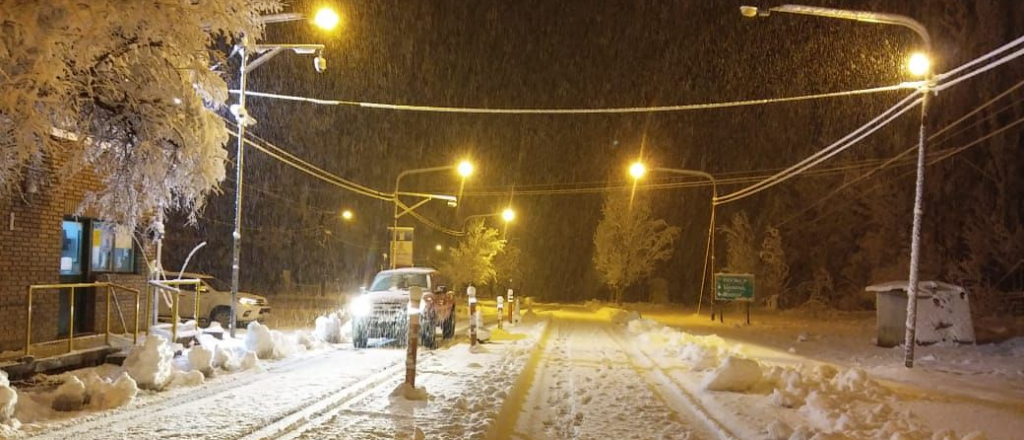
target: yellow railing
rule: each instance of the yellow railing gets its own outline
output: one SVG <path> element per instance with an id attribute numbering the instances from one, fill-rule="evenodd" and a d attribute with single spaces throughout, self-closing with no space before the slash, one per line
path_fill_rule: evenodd
<path id="1" fill-rule="evenodd" d="M 194 313 L 193 318 L 198 328 L 199 322 L 199 318 L 201 283 L 200 279 L 176 279 L 174 280 L 150 280 L 149 283 L 153 288 L 168 290 L 174 292 L 172 296 L 171 315 L 171 329 L 172 341 L 177 341 L 177 334 L 179 303 L 179 297 L 182 291 L 178 286 L 187 285 L 194 285 Z M 147 311 L 153 312 L 150 302 L 150 295 L 147 295 Z"/>
<path id="2" fill-rule="evenodd" d="M 93 283 L 72 283 L 31 285 L 27 287 L 28 303 L 26 321 L 26 340 L 25 353 L 27 357 L 31 352 L 33 301 L 34 293 L 38 290 L 70 289 L 69 300 L 68 337 L 63 339 L 58 339 L 48 342 L 57 342 L 66 339 L 68 352 L 73 351 L 74 347 L 75 299 L 75 290 L 83 288 L 106 288 L 105 338 L 103 343 L 110 345 L 110 305 L 112 295 L 116 293 L 114 289 L 121 289 L 134 294 L 135 298 L 135 321 L 133 337 L 133 342 L 137 344 L 139 329 L 140 290 L 108 282 L 95 282 Z M 125 333 L 129 330 L 125 328 Z"/>

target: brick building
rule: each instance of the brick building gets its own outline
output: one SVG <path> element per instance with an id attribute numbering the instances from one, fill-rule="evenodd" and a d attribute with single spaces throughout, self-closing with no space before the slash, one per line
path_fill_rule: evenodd
<path id="1" fill-rule="evenodd" d="M 116 227 L 88 212 L 74 216 L 87 192 L 100 189 L 100 182 L 93 173 L 87 170 L 61 177 L 57 171 L 63 167 L 51 165 L 48 183 L 24 189 L 21 194 L 11 194 L 0 197 L 0 322 L 0 352 L 23 351 L 26 337 L 27 289 L 29 285 L 110 281 L 145 291 L 146 255 L 127 231 L 118 231 Z M 32 344 L 66 338 L 69 329 L 70 297 L 68 289 L 35 291 L 32 303 Z M 106 289 L 75 289 L 74 328 L 75 337 L 104 333 L 106 323 Z M 134 328 L 135 312 L 134 295 L 122 290 L 111 303 L 111 333 L 125 332 L 121 317 L 131 333 Z M 145 308 L 144 294 L 141 308 Z"/>

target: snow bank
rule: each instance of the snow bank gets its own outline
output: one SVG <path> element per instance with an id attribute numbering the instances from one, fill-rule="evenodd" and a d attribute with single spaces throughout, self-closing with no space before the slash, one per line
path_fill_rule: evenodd
<path id="1" fill-rule="evenodd" d="M 202 372 L 193 370 L 193 371 L 184 372 L 180 371 L 175 371 L 171 383 L 173 386 L 180 387 L 189 387 L 201 385 L 205 383 L 205 376 Z"/>
<path id="2" fill-rule="evenodd" d="M 339 313 L 332 313 L 328 315 L 316 318 L 315 325 L 315 330 L 313 335 L 316 339 L 333 344 L 345 342 L 343 331 L 344 323 Z"/>
<path id="3" fill-rule="evenodd" d="M 214 352 L 200 345 L 196 345 L 189 350 L 187 357 L 190 365 L 193 370 L 201 372 L 206 377 L 212 377 L 214 373 L 214 368 L 213 364 Z"/>
<path id="4" fill-rule="evenodd" d="M 401 397 L 406 400 L 415 401 L 425 401 L 429 399 L 429 395 L 424 387 L 414 387 L 403 381 L 391 394 L 392 397 Z"/>
<path id="5" fill-rule="evenodd" d="M 138 387 L 143 389 L 160 390 L 164 388 L 170 380 L 173 372 L 172 363 L 174 353 L 163 337 L 156 335 L 151 335 L 146 338 L 144 345 L 133 347 L 124 363 L 128 374 L 136 382 Z"/>
<path id="6" fill-rule="evenodd" d="M 76 376 L 71 376 L 54 391 L 54 395 L 51 406 L 55 411 L 77 411 L 81 410 L 85 403 L 86 395 L 86 388 L 84 383 Z"/>
<path id="7" fill-rule="evenodd" d="M 300 351 L 304 350 L 304 346 L 298 343 L 297 338 L 293 338 L 280 332 L 281 331 L 271 330 L 266 326 L 258 322 L 254 321 L 248 325 L 245 343 L 245 347 L 250 351 L 255 353 L 257 358 L 262 359 L 282 359 Z"/>
<path id="8" fill-rule="evenodd" d="M 762 378 L 761 368 L 757 361 L 732 356 L 728 356 L 712 373 L 705 377 L 702 385 L 704 389 L 715 391 L 735 391 L 740 392 L 749 390 L 755 386 Z"/>
<path id="9" fill-rule="evenodd" d="M 125 406 L 132 402 L 137 395 L 139 390 L 136 381 L 131 378 L 126 372 L 122 372 L 115 381 L 111 381 L 100 377 L 94 373 L 86 379 L 86 393 L 89 409 L 104 410 Z"/>
<path id="10" fill-rule="evenodd" d="M 0 370 L 0 425 L 4 425 L 13 419 L 16 405 L 18 401 L 18 397 L 17 393 L 10 385 L 6 371 Z"/>

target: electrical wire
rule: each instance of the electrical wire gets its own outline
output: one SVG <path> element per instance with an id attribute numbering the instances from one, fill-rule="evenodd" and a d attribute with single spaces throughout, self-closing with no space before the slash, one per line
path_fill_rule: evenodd
<path id="1" fill-rule="evenodd" d="M 394 201 L 400 209 L 425 225 L 431 228 L 443 233 L 454 236 L 461 236 L 465 235 L 465 231 L 459 231 L 445 227 L 433 221 L 410 209 L 409 206 L 397 199 Z"/>
<path id="2" fill-rule="evenodd" d="M 943 81 L 957 75 L 961 72 L 964 71 L 1001 53 L 1011 49 L 1015 46 L 1024 43 L 1024 36 L 1021 36 L 995 49 L 960 66 L 954 69 L 944 73 L 935 76 L 936 81 Z"/>
<path id="3" fill-rule="evenodd" d="M 348 180 L 320 168 L 255 135 L 247 135 L 244 143 L 296 169 L 332 185 L 372 198 L 389 201 L 393 199 L 392 194 L 373 189 Z M 231 130 L 227 130 L 230 135 L 237 137 L 237 133 Z M 266 145 L 261 145 L 249 138 L 255 138 Z M 229 125 L 234 125 L 230 120 L 224 118 Z"/>
<path id="4" fill-rule="evenodd" d="M 535 115 L 596 114 L 616 114 L 670 112 L 717 109 L 793 102 L 879 93 L 919 87 L 919 83 L 912 82 L 888 86 L 846 91 L 804 95 L 789 97 L 746 100 L 696 104 L 687 104 L 663 106 L 593 108 L 492 108 L 415 105 L 339 100 L 329 100 L 271 93 L 250 91 L 245 92 L 245 96 L 304 102 L 321 105 L 343 106 L 404 111 L 442 113 L 481 114 L 509 114 L 516 115 L 531 114 Z M 237 95 L 240 90 L 234 89 L 229 92 Z"/>
<path id="5" fill-rule="evenodd" d="M 758 193 L 785 181 L 802 172 L 827 160 L 854 145 L 868 136 L 874 133 L 908 111 L 914 108 L 922 102 L 922 98 L 912 99 L 918 96 L 919 92 L 908 96 L 895 105 L 867 123 L 825 148 L 781 172 L 774 175 L 758 183 L 717 198 L 713 203 L 717 205 L 731 203 Z"/>
<path id="6" fill-rule="evenodd" d="M 881 170 L 906 157 L 911 153 L 917 150 L 918 146 L 916 143 L 897 155 L 890 158 L 880 165 L 850 181 L 846 182 L 842 185 L 790 217 L 775 225 L 775 227 L 780 227 L 810 211 L 855 184 Z M 931 142 L 944 133 L 1001 99 L 1007 96 L 1024 85 L 1024 79 L 996 96 L 990 99 L 928 137 L 928 141 Z M 1024 98 L 1020 98 L 1000 108 L 988 116 L 979 120 L 974 123 L 963 128 L 935 143 L 940 144 L 986 120 L 990 119 L 1006 110 L 1015 106 L 1024 100 Z M 929 155 L 940 156 L 933 163 L 944 159 L 944 154 L 957 154 L 956 148 L 951 151 L 947 150 L 929 151 Z"/>

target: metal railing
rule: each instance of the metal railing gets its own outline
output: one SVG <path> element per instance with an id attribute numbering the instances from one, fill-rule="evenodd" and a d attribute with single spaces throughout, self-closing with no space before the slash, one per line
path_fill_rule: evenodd
<path id="1" fill-rule="evenodd" d="M 194 293 L 194 311 L 193 318 L 198 329 L 199 321 L 200 298 L 201 292 L 201 280 L 197 279 L 176 279 L 174 280 L 150 280 L 149 285 L 157 289 L 168 290 L 175 293 L 172 295 L 171 316 L 171 332 L 172 342 L 177 341 L 178 311 L 179 313 L 179 298 L 182 293 Z M 151 304 L 151 295 L 147 295 L 147 311 L 154 312 Z M 185 285 L 190 285 L 194 286 L 193 292 L 184 291 L 179 287 Z M 156 304 L 157 309 L 160 304 Z"/>
<path id="2" fill-rule="evenodd" d="M 115 289 L 121 289 L 134 294 L 135 298 L 135 321 L 133 337 L 133 343 L 137 343 L 139 330 L 140 290 L 109 282 L 96 282 L 92 283 L 73 283 L 30 285 L 27 289 L 26 341 L 25 352 L 26 357 L 31 354 L 33 297 L 35 292 L 39 290 L 49 290 L 70 289 L 69 300 L 68 337 L 47 342 L 58 342 L 67 339 L 67 352 L 74 351 L 75 298 L 75 290 L 85 288 L 106 288 L 106 295 L 105 334 L 104 341 L 105 345 L 110 345 L 110 307 L 112 295 L 116 294 Z M 124 328 L 125 333 L 129 330 Z"/>

